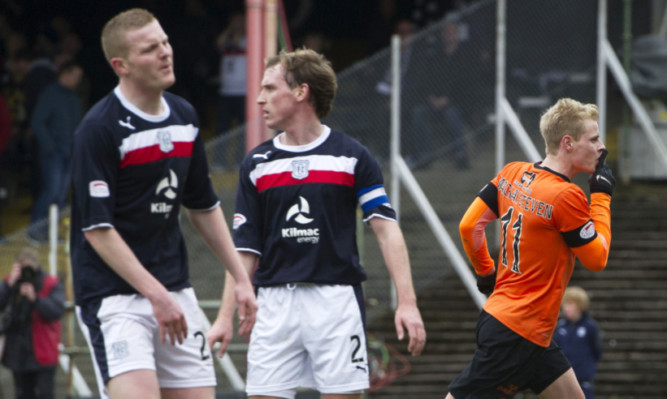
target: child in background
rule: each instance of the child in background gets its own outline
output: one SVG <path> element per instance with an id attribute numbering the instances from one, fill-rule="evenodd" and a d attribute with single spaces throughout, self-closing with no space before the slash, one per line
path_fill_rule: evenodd
<path id="1" fill-rule="evenodd" d="M 562 302 L 562 313 L 554 335 L 554 339 L 570 362 L 586 398 L 590 399 L 594 398 L 594 382 L 597 365 L 603 350 L 601 336 L 597 322 L 588 314 L 590 299 L 585 290 L 580 287 L 573 286 L 566 289 Z"/>

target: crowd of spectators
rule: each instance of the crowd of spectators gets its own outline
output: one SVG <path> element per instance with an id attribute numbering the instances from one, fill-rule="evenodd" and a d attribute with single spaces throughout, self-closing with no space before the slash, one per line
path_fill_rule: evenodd
<path id="1" fill-rule="evenodd" d="M 101 53 L 97 41 L 104 19 L 131 5 L 150 9 L 169 28 L 171 44 L 174 48 L 177 81 L 171 90 L 189 100 L 197 109 L 205 135 L 211 137 L 230 122 L 217 120 L 221 81 L 221 67 L 226 49 L 219 41 L 221 35 L 245 9 L 245 1 L 186 0 L 170 3 L 147 0 L 136 2 L 66 2 L 54 4 L 45 0 L 7 1 L 0 3 L 0 162 L 0 205 L 6 194 L 26 193 L 34 199 L 38 198 L 41 187 L 39 145 L 30 123 L 31 114 L 43 89 L 56 80 L 59 67 L 73 60 L 83 68 L 83 76 L 76 90 L 84 111 L 113 87 L 115 79 Z M 387 46 L 396 21 L 408 18 L 419 29 L 440 18 L 447 10 L 469 2 L 461 0 L 438 1 L 426 0 L 381 0 L 360 3 L 350 0 L 323 2 L 308 0 L 283 0 L 290 35 L 295 46 L 313 47 L 330 58 L 337 72 Z M 231 121 L 237 125 L 244 122 L 238 115 L 232 115 Z M 31 206 L 23 211 L 27 216 L 31 211 Z M 0 237 L 2 233 L 2 220 L 0 220 Z M 343 25 L 340 18 L 346 18 Z"/>

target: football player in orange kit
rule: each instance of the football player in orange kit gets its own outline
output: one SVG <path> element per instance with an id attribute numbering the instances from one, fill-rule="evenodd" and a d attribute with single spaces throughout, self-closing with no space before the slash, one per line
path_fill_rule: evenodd
<path id="1" fill-rule="evenodd" d="M 607 152 L 600 138 L 598 127 L 598 108 L 593 104 L 584 104 L 565 97 L 548 109 L 540 120 L 540 129 L 546 145 L 546 157 L 541 163 L 515 162 L 506 165 L 498 175 L 480 191 L 460 222 L 460 232 L 464 248 L 478 276 L 478 289 L 489 296 L 479 319 L 477 329 L 477 349 L 471 362 L 451 384 L 446 399 L 483 398 L 510 398 L 522 390 L 530 389 L 543 398 L 563 398 L 580 399 L 584 397 L 570 365 L 558 346 L 552 341 L 562 297 L 572 274 L 576 256 L 587 269 L 600 272 L 606 265 L 611 241 L 610 220 L 610 200 L 615 181 L 610 169 L 604 162 Z M 488 249 L 484 230 L 487 223 L 500 218 L 500 250 L 497 269 Z M 580 172 L 590 173 L 590 204 L 583 190 L 570 180 Z"/>

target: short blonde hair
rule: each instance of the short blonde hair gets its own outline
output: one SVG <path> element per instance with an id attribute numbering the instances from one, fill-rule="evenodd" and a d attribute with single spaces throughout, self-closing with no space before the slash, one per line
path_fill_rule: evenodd
<path id="1" fill-rule="evenodd" d="M 584 311 L 588 310 L 590 305 L 590 301 L 589 297 L 587 293 L 583 288 L 576 286 L 571 286 L 566 289 L 564 293 L 562 302 L 573 302 L 578 306 L 580 310 Z"/>
<path id="2" fill-rule="evenodd" d="M 129 49 L 129 44 L 126 39 L 127 32 L 141 28 L 156 20 L 155 16 L 147 10 L 138 8 L 135 8 L 119 13 L 107 22 L 102 30 L 101 39 L 102 48 L 106 59 L 109 63 L 113 57 L 127 57 Z"/>
<path id="3" fill-rule="evenodd" d="M 309 100 L 313 107 L 318 118 L 322 119 L 328 115 L 332 107 L 337 89 L 337 85 L 336 76 L 330 62 L 322 55 L 312 50 L 303 48 L 290 52 L 281 51 L 280 53 L 267 59 L 264 65 L 267 69 L 276 65 L 280 64 L 283 68 L 285 74 L 284 78 L 290 88 L 294 88 L 304 83 L 308 85 L 310 90 Z"/>
<path id="4" fill-rule="evenodd" d="M 574 140 L 578 141 L 584 132 L 584 123 L 589 120 L 598 121 L 598 107 L 594 104 L 584 104 L 570 98 L 563 98 L 559 100 L 544 113 L 540 120 L 540 131 L 544 139 L 547 155 L 555 155 L 558 151 L 562 137 L 569 134 Z"/>

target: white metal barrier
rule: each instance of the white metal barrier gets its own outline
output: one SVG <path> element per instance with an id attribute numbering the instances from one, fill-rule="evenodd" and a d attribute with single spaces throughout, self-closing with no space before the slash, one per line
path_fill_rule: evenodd
<path id="1" fill-rule="evenodd" d="M 487 298 L 476 289 L 476 279 L 441 221 L 404 160 L 400 154 L 400 107 L 401 85 L 395 83 L 400 82 L 400 36 L 394 35 L 391 42 L 392 58 L 392 80 L 391 103 L 392 112 L 391 127 L 391 146 L 390 144 L 392 181 L 391 188 L 391 196 L 393 205 L 398 215 L 400 215 L 400 183 L 404 184 L 415 202 L 421 210 L 427 223 L 464 284 L 477 306 L 481 308 Z M 392 306 L 396 307 L 396 295 L 392 284 Z"/>
<path id="2" fill-rule="evenodd" d="M 612 74 L 632 112 L 657 155 L 657 159 L 667 168 L 667 148 L 659 136 L 654 124 L 647 112 L 634 92 L 629 78 L 607 38 L 607 0 L 599 0 L 598 13 L 598 60 L 597 101 L 600 112 L 600 120 L 599 125 L 601 135 L 604 139 L 606 111 L 606 68 L 608 67 Z"/>

